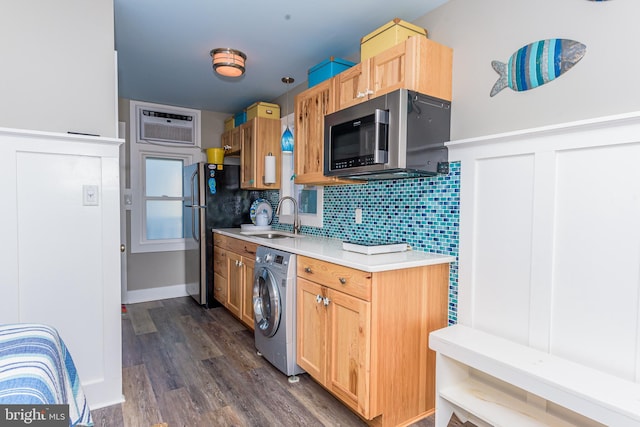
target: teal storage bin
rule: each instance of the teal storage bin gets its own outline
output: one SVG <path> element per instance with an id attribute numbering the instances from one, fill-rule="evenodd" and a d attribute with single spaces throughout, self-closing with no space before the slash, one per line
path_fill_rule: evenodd
<path id="1" fill-rule="evenodd" d="M 246 110 L 235 114 L 234 117 L 234 123 L 235 127 L 237 127 L 247 121 L 247 114 Z"/>
<path id="2" fill-rule="evenodd" d="M 308 70 L 308 88 L 312 87 L 326 80 L 355 65 L 356 63 L 339 58 L 331 57 L 330 58 L 316 65 Z"/>

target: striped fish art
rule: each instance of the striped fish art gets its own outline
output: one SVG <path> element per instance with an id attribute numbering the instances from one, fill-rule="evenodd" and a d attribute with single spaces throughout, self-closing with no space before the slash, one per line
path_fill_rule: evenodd
<path id="1" fill-rule="evenodd" d="M 491 64 L 493 68 L 500 76 L 490 92 L 491 98 L 508 86 L 515 91 L 523 91 L 532 89 L 552 81 L 569 70 L 582 59 L 586 52 L 586 46 L 579 42 L 567 39 L 548 39 L 534 42 L 519 49 L 511 56 L 506 64 L 495 60 Z"/>

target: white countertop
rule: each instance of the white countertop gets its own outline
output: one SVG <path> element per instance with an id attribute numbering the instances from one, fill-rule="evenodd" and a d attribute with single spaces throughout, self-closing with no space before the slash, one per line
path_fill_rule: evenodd
<path id="1" fill-rule="evenodd" d="M 342 250 L 342 240 L 306 235 L 298 235 L 298 237 L 271 239 L 257 237 L 250 234 L 241 233 L 240 228 L 228 228 L 224 229 L 216 229 L 212 231 L 228 236 L 251 242 L 292 253 L 302 255 L 369 272 L 377 272 L 454 262 L 456 257 L 451 256 L 410 250 L 402 252 L 368 255 Z M 291 235 L 291 233 L 284 232 L 277 230 L 271 230 L 275 233 Z"/>

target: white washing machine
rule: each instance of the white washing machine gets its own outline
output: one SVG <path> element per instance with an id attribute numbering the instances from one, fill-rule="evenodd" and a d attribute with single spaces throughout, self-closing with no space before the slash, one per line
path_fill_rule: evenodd
<path id="1" fill-rule="evenodd" d="M 290 381 L 295 381 L 295 375 L 304 372 L 296 363 L 296 255 L 275 249 L 261 246 L 257 248 L 254 278 L 253 297 L 255 336 L 255 346 L 259 353 L 278 369 L 290 377 Z"/>

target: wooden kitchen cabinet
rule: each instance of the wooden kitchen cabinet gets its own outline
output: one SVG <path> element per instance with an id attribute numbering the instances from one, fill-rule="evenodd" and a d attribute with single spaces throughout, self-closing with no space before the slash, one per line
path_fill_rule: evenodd
<path id="1" fill-rule="evenodd" d="M 253 294 L 253 281 L 257 244 L 248 242 L 215 233 L 214 242 L 214 298 L 220 302 L 236 317 L 248 327 L 253 330 L 254 322 L 252 298 Z"/>
<path id="2" fill-rule="evenodd" d="M 214 287 L 213 294 L 215 299 L 226 307 L 228 282 L 228 254 L 226 250 L 221 247 L 216 245 L 214 248 Z"/>
<path id="3" fill-rule="evenodd" d="M 221 146 L 225 151 L 225 155 L 237 154 L 241 152 L 240 128 L 237 127 L 224 132 L 221 136 Z"/>
<path id="4" fill-rule="evenodd" d="M 295 133 L 294 156 L 295 184 L 315 185 L 362 184 L 363 181 L 350 180 L 324 176 L 324 116 L 331 113 L 398 89 L 405 88 L 423 93 L 441 99 L 451 100 L 452 64 L 452 50 L 425 37 L 417 36 L 409 39 L 353 67 L 298 94 L 295 98 Z"/>
<path id="5" fill-rule="evenodd" d="M 302 278 L 298 278 L 298 355 L 298 364 L 320 383 L 355 411 L 369 419 L 376 415 L 376 406 L 372 406 L 370 390 L 371 383 L 370 366 L 370 303 Z"/>
<path id="6" fill-rule="evenodd" d="M 435 412 L 435 353 L 428 349 L 428 333 L 447 325 L 448 289 L 448 264 L 444 264 L 389 271 L 370 273 L 298 255 L 297 264 L 297 363 L 331 393 L 367 420 L 379 417 L 376 421 L 380 426 L 394 426 L 423 418 Z"/>
<path id="7" fill-rule="evenodd" d="M 254 190 L 259 189 L 272 190 L 280 188 L 281 151 L 280 140 L 280 120 L 276 120 L 262 117 L 255 117 L 240 126 L 241 162 L 241 187 L 245 189 L 250 189 Z M 276 157 L 276 170 L 275 183 L 270 184 L 264 183 L 264 174 L 265 156 L 270 153 Z"/>
<path id="8" fill-rule="evenodd" d="M 294 161 L 295 183 L 307 185 L 329 185 L 358 183 L 353 181 L 324 176 L 324 116 L 335 111 L 335 103 L 333 83 L 334 79 L 328 79 L 298 94 L 295 98 L 294 114 L 295 118 L 294 147 Z"/>
<path id="9" fill-rule="evenodd" d="M 398 44 L 339 74 L 335 78 L 336 101 L 336 110 L 343 109 L 370 99 L 401 88 L 405 88 L 438 98 L 450 101 L 452 96 L 452 49 L 421 36 L 409 37 L 404 43 Z"/>

